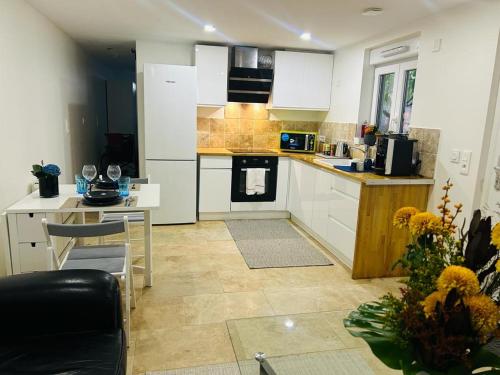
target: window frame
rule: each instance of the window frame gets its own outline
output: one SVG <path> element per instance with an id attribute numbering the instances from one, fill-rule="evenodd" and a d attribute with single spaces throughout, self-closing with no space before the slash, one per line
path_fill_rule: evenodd
<path id="1" fill-rule="evenodd" d="M 391 113 L 387 131 L 396 132 L 400 133 L 403 129 L 402 113 L 404 93 L 406 85 L 406 72 L 410 70 L 417 69 L 417 59 L 394 64 L 379 66 L 375 67 L 375 76 L 373 90 L 371 117 L 371 123 L 376 125 L 380 93 L 380 89 L 381 77 L 387 74 L 394 73 L 394 82 L 392 94 Z"/>

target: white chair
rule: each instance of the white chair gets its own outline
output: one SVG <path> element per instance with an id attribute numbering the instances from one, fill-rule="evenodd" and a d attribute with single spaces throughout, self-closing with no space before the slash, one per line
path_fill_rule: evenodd
<path id="1" fill-rule="evenodd" d="M 130 311 L 131 307 L 135 307 L 135 293 L 131 263 L 129 230 L 128 217 L 124 215 L 123 220 L 108 223 L 86 224 L 56 224 L 48 223 L 46 219 L 42 219 L 43 226 L 47 239 L 48 262 L 51 269 L 61 270 L 74 269 L 92 269 L 105 271 L 125 282 L 125 327 L 127 335 L 127 343 L 130 337 Z M 54 246 L 53 237 L 61 237 L 72 238 L 72 246 L 76 242 L 75 238 L 94 237 L 99 237 L 120 233 L 125 233 L 125 242 L 120 244 L 83 246 L 73 246 L 66 253 L 61 262 Z"/>
<path id="2" fill-rule="evenodd" d="M 104 223 L 123 220 L 123 216 L 128 216 L 128 218 L 130 225 L 139 224 L 144 224 L 144 212 L 109 212 L 103 211 L 105 212 L 99 211 L 99 222 Z M 149 176 L 145 178 L 131 178 L 130 182 L 132 185 L 137 184 L 149 184 Z M 137 239 L 131 239 L 131 241 L 143 241 L 142 237 Z"/>
<path id="3" fill-rule="evenodd" d="M 99 211 L 99 222 L 105 223 L 123 220 L 124 216 L 128 216 L 129 224 L 132 225 L 144 225 L 144 212 L 113 212 Z M 138 184 L 148 184 L 150 179 L 149 175 L 144 178 L 131 178 L 130 181 L 131 185 Z M 131 241 L 144 241 L 144 237 L 141 238 L 131 238 L 130 242 Z M 134 265 L 133 264 L 133 268 L 144 270 L 144 266 Z M 144 258 L 144 255 L 132 255 L 133 258 Z M 99 243 L 102 244 L 104 243 L 104 237 L 99 237 Z"/>

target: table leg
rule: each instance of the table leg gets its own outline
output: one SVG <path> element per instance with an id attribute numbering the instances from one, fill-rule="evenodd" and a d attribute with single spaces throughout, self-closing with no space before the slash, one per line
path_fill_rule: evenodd
<path id="1" fill-rule="evenodd" d="M 153 283 L 152 266 L 152 228 L 151 211 L 147 209 L 144 213 L 144 239 L 145 261 L 145 286 L 151 287 Z"/>

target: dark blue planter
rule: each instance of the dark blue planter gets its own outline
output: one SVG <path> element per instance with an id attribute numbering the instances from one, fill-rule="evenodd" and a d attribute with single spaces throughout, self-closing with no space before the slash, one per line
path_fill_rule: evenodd
<path id="1" fill-rule="evenodd" d="M 58 180 L 58 176 L 48 175 L 41 177 L 37 180 L 39 180 L 39 194 L 41 198 L 48 198 L 55 197 L 59 195 Z"/>

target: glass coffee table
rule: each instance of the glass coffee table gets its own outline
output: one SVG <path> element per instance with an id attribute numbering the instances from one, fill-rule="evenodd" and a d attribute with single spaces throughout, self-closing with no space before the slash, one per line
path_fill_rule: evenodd
<path id="1" fill-rule="evenodd" d="M 241 319 L 226 321 L 238 365 L 238 369 L 241 375 L 350 375 L 388 375 L 402 373 L 388 368 L 373 355 L 364 341 L 350 335 L 343 325 L 343 320 L 347 315 L 349 311 L 338 311 Z"/>

